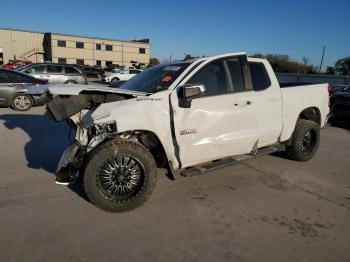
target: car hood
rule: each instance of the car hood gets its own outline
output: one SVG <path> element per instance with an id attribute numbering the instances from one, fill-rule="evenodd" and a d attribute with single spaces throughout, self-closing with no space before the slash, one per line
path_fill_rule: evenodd
<path id="1" fill-rule="evenodd" d="M 83 92 L 85 93 L 88 92 L 100 92 L 105 93 L 124 94 L 136 96 L 144 96 L 149 95 L 149 93 L 133 91 L 131 90 L 127 90 L 119 88 L 118 89 L 114 88 L 97 86 L 91 85 L 70 85 L 58 84 L 56 85 L 50 84 L 46 85 L 43 85 L 38 87 L 34 87 L 28 88 L 27 94 L 32 94 L 37 95 L 47 93 L 49 93 L 53 95 L 78 95 Z"/>

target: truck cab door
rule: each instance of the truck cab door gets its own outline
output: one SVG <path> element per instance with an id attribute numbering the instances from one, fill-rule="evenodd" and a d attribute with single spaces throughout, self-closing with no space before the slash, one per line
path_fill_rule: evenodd
<path id="1" fill-rule="evenodd" d="M 175 134 L 178 145 L 179 156 L 182 167 L 186 167 L 230 156 L 250 153 L 254 148 L 258 140 L 257 133 L 257 121 L 255 103 L 255 93 L 252 89 L 246 56 L 235 56 L 212 61 L 203 65 L 184 80 L 171 96 L 171 103 L 174 111 L 173 114 Z M 200 88 L 205 88 L 204 93 L 189 100 L 182 97 L 185 89 L 198 86 Z"/>
<path id="2" fill-rule="evenodd" d="M 270 65 L 266 62 L 252 59 L 249 62 L 250 69 L 253 86 L 253 88 L 256 94 L 255 99 L 255 105 L 257 109 L 258 127 L 258 133 L 259 139 L 258 148 L 278 143 L 282 128 L 282 99 L 279 84 Z"/>

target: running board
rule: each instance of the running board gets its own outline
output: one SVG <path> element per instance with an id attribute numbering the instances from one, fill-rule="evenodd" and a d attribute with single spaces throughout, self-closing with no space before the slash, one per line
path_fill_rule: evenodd
<path id="1" fill-rule="evenodd" d="M 241 162 L 261 156 L 266 155 L 285 150 L 285 145 L 275 145 L 277 146 L 273 146 L 259 149 L 254 153 L 252 153 L 245 155 L 240 155 L 232 157 L 222 159 L 207 163 L 197 166 L 188 168 L 181 171 L 181 176 L 186 177 L 190 177 L 199 175 L 216 170 L 220 168 L 231 166 L 240 162 Z"/>

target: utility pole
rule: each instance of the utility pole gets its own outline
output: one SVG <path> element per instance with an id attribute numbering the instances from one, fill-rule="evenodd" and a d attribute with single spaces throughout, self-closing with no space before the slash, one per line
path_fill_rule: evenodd
<path id="1" fill-rule="evenodd" d="M 320 66 L 319 71 L 320 74 L 321 72 L 322 66 L 324 58 L 325 49 L 325 45 L 324 44 L 322 55 Z"/>

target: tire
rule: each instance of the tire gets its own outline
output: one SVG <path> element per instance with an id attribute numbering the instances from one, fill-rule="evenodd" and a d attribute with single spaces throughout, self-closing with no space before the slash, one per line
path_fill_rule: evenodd
<path id="1" fill-rule="evenodd" d="M 33 101 L 32 97 L 27 95 L 22 94 L 18 94 L 14 96 L 11 101 L 11 106 L 14 110 L 19 111 L 26 111 L 33 107 Z"/>
<path id="2" fill-rule="evenodd" d="M 110 83 L 115 82 L 121 81 L 120 80 L 120 79 L 116 77 L 114 78 L 112 78 L 110 82 Z"/>
<path id="3" fill-rule="evenodd" d="M 314 155 L 319 145 L 320 137 L 320 126 L 313 121 L 301 119 L 300 118 L 297 122 L 292 138 L 292 144 L 286 147 L 286 155 L 291 159 L 299 161 L 307 161 L 311 159 Z"/>
<path id="4" fill-rule="evenodd" d="M 98 147 L 90 154 L 84 174 L 84 189 L 88 198 L 94 205 L 103 210 L 110 212 L 125 212 L 139 207 L 146 202 L 151 195 L 155 187 L 157 179 L 157 167 L 154 159 L 150 152 L 141 144 L 133 141 L 118 139 L 114 139 L 103 144 Z M 125 172 L 126 168 L 129 172 Z"/>
<path id="5" fill-rule="evenodd" d="M 69 80 L 65 81 L 65 84 L 77 84 L 77 82 L 73 80 Z"/>

